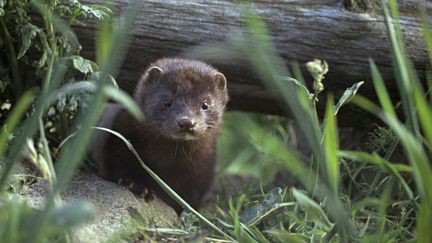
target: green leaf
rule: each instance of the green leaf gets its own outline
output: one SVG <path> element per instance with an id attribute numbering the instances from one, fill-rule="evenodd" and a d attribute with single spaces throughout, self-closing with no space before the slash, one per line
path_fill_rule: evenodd
<path id="1" fill-rule="evenodd" d="M 105 6 L 101 5 L 82 5 L 80 6 L 81 10 L 82 10 L 91 17 L 97 18 L 98 20 L 102 20 L 109 17 L 112 13 L 112 10 Z"/>
<path id="2" fill-rule="evenodd" d="M 4 8 L 3 10 L 5 3 L 5 1 L 4 0 L 0 0 L 0 16 L 4 16 Z"/>
<path id="3" fill-rule="evenodd" d="M 336 196 L 338 193 L 339 176 L 338 151 L 339 140 L 338 137 L 337 128 L 335 116 L 336 112 L 333 109 L 333 99 L 330 97 L 328 100 L 325 118 L 324 127 L 324 145 L 326 160 L 326 164 L 328 181 L 333 192 Z"/>
<path id="4" fill-rule="evenodd" d="M 295 198 L 299 205 L 308 215 L 315 224 L 327 231 L 330 231 L 332 228 L 332 223 L 330 222 L 322 208 L 314 201 L 307 196 L 307 195 L 300 191 L 294 188 L 292 188 L 292 194 L 294 198 Z"/>
<path id="5" fill-rule="evenodd" d="M 61 99 L 67 95 L 69 95 L 79 93 L 84 91 L 85 92 L 92 93 L 96 90 L 96 86 L 94 83 L 87 81 L 78 81 L 80 82 L 76 82 L 65 85 L 58 89 L 54 91 L 48 96 L 47 100 L 47 104 L 51 104 L 55 102 L 56 100 L 60 98 Z M 66 103 L 66 100 L 62 101 Z"/>
<path id="6" fill-rule="evenodd" d="M 364 81 L 361 81 L 354 84 L 354 85 L 347 89 L 345 91 L 341 98 L 338 101 L 334 109 L 334 115 L 336 115 L 341 107 L 345 104 L 349 102 L 356 94 L 359 89 L 364 83 Z"/>
<path id="7" fill-rule="evenodd" d="M 111 18 L 107 18 L 100 22 L 99 27 L 97 32 L 96 43 L 96 61 L 99 66 L 103 66 L 108 62 L 111 55 L 110 54 L 113 44 L 114 46 L 112 35 L 113 37 L 114 32 L 113 27 L 113 21 Z"/>
<path id="8" fill-rule="evenodd" d="M 73 55 L 70 57 L 73 63 L 74 68 L 84 74 L 93 73 L 94 71 L 93 66 L 91 61 L 83 58 L 83 57 L 77 55 Z"/>
<path id="9" fill-rule="evenodd" d="M 384 111 L 389 115 L 396 117 L 396 114 L 393 107 L 389 94 L 385 86 L 384 82 L 380 73 L 378 69 L 373 60 L 370 59 L 369 62 L 373 80 L 374 87 L 381 105 Z"/>
<path id="10" fill-rule="evenodd" d="M 428 243 L 432 242 L 431 226 L 432 224 L 432 208 L 430 204 L 425 200 L 423 200 L 420 206 L 420 208 L 417 214 L 417 218 L 416 237 L 416 241 L 422 243 Z"/>
<path id="11" fill-rule="evenodd" d="M 273 212 L 281 208 L 295 206 L 295 203 L 291 202 L 287 202 L 285 203 L 276 203 L 268 205 L 260 203 L 258 203 L 250 207 L 246 208 L 243 212 L 240 217 L 240 221 L 247 226 L 252 226 L 257 224 L 272 213 Z"/>
<path id="12" fill-rule="evenodd" d="M 144 116 L 140 108 L 132 98 L 125 92 L 124 91 L 112 86 L 104 86 L 104 91 L 107 96 L 112 99 L 118 103 L 123 105 L 135 118 L 139 120 L 143 120 Z"/>
<path id="13" fill-rule="evenodd" d="M 281 242 L 300 243 L 302 243 L 309 242 L 305 235 L 303 234 L 298 233 L 293 233 L 286 230 L 277 229 L 274 229 L 270 230 L 266 230 L 263 232 L 272 236 Z"/>
<path id="14" fill-rule="evenodd" d="M 2 157 L 5 150 L 6 150 L 8 139 L 9 141 L 10 136 L 17 125 L 18 125 L 22 118 L 25 113 L 25 112 L 30 105 L 34 98 L 34 96 L 33 92 L 28 91 L 30 92 L 27 92 L 23 95 L 15 106 L 11 113 L 8 117 L 6 121 L 4 126 L 1 128 L 0 139 L 0 158 Z"/>
<path id="15" fill-rule="evenodd" d="M 302 89 L 307 95 L 308 97 L 312 95 L 309 91 L 306 86 L 296 79 L 289 77 L 281 77 L 282 79 L 287 81 L 292 82 Z"/>
<path id="16" fill-rule="evenodd" d="M 280 187 L 276 187 L 270 191 L 262 201 L 258 202 L 252 206 L 245 209 L 241 215 L 240 218 L 241 223 L 245 224 L 249 226 L 256 224 L 261 221 L 264 217 L 268 215 L 275 210 L 279 208 L 281 202 L 282 204 L 283 195 L 283 191 Z"/>
<path id="17" fill-rule="evenodd" d="M 421 6 L 420 10 L 422 22 L 422 28 L 423 36 L 428 48 L 427 49 L 429 57 L 429 61 L 432 62 L 432 34 L 431 30 L 429 26 L 429 16 L 427 13 L 425 8 Z"/>
<path id="18" fill-rule="evenodd" d="M 391 17 L 385 0 L 380 0 L 383 7 L 385 24 L 387 29 L 387 36 L 390 41 L 390 49 L 397 83 L 399 92 L 402 102 L 407 125 L 408 128 L 413 131 L 416 135 L 420 134 L 419 130 L 419 126 L 416 114 L 416 109 L 413 98 L 412 91 L 412 83 L 418 79 L 413 71 L 414 69 L 412 63 L 407 56 L 402 38 L 401 29 L 396 1 L 392 0 L 389 2 L 394 20 Z"/>
<path id="19" fill-rule="evenodd" d="M 41 32 L 41 29 L 36 26 L 31 24 L 32 23 L 28 23 L 22 28 L 21 33 L 21 39 L 22 43 L 21 47 L 17 56 L 17 59 L 19 59 L 24 56 L 27 51 L 30 47 L 33 39 Z"/>
<path id="20" fill-rule="evenodd" d="M 100 78 L 108 78 L 107 83 L 117 88 L 119 88 L 119 87 L 116 81 L 112 75 L 108 74 L 104 74 L 104 73 L 100 71 L 95 71 L 97 72 L 92 73 L 90 79 L 96 81 L 102 79 Z M 103 75 L 103 74 L 107 76 L 105 77 Z"/>
<path id="21" fill-rule="evenodd" d="M 417 109 L 417 112 L 421 127 L 428 143 L 430 150 L 432 150 L 432 128 L 431 124 L 432 118 L 432 113 L 431 104 L 428 103 L 427 96 L 423 90 L 421 84 L 417 82 L 413 82 L 413 89 L 415 105 Z"/>
<path id="22" fill-rule="evenodd" d="M 37 48 L 42 49 L 42 53 L 39 59 L 40 60 L 35 61 L 35 64 L 38 69 L 40 69 L 46 64 L 48 60 L 48 56 L 50 56 L 52 52 L 51 49 L 51 48 L 48 42 L 46 33 L 42 32 L 40 32 L 39 37 L 40 43 L 41 41 L 41 46 Z"/>

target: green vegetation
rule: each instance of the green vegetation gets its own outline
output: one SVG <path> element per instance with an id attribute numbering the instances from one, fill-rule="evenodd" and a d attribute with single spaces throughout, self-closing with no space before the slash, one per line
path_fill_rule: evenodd
<path id="1" fill-rule="evenodd" d="M 1 82 L 5 88 L 3 103 L 9 98 L 12 103 L 12 109 L 3 126 L 0 138 L 0 156 L 3 160 L 0 178 L 1 200 L 0 233 L 5 242 L 37 242 L 57 240 L 67 241 L 70 237 L 68 231 L 72 227 L 88 220 L 94 215 L 95 210 L 90 203 L 78 203 L 62 206 L 59 194 L 71 180 L 82 159 L 91 134 L 92 126 L 96 124 L 102 104 L 111 96 L 122 97 L 125 105 L 137 114 L 138 109 L 127 95 L 117 89 L 111 84 L 108 72 L 115 74 L 121 58 L 100 61 L 100 69 L 93 63 L 77 55 L 79 48 L 76 38 L 70 30 L 70 25 L 79 23 L 78 17 L 82 15 L 95 17 L 109 21 L 109 9 L 98 6 L 85 6 L 74 0 L 68 1 L 24 1 L 0 1 L 0 23 L 2 24 L 1 47 L 9 61 L 2 60 L 1 69 L 6 70 L 1 78 Z M 50 192 L 46 199 L 46 206 L 41 210 L 31 209 L 12 192 L 8 191 L 6 185 L 14 167 L 22 158 L 22 151 L 26 148 L 27 140 L 34 136 L 38 137 L 38 153 L 31 157 L 50 184 Z M 54 170 L 53 159 L 45 129 L 45 113 L 49 107 L 55 104 L 57 108 L 62 107 L 59 112 L 71 110 L 65 108 L 65 104 L 75 106 L 77 101 L 81 109 L 75 115 L 76 119 L 69 119 L 77 133 L 56 155 L 56 169 Z M 109 42 L 114 43 L 110 47 L 102 50 L 105 56 L 121 57 L 124 52 L 126 36 L 139 5 L 137 3 L 127 14 L 116 31 L 102 25 L 99 31 L 100 37 L 97 44 Z M 27 65 L 31 65 L 34 73 L 25 79 L 19 75 L 25 73 L 19 70 Z M 30 13 L 41 16 L 43 27 L 36 27 L 31 20 Z M 84 74 L 83 80 L 77 81 L 71 77 L 77 77 L 70 73 L 76 70 Z M 40 54 L 36 61 L 25 54 L 34 48 L 34 55 Z M 78 94 L 92 92 L 88 102 Z M 22 123 L 18 126 L 18 121 L 27 113 Z M 16 46 L 20 49 L 17 55 Z M 33 107 L 28 109 L 31 102 Z"/>
<path id="2" fill-rule="evenodd" d="M 368 242 L 407 241 L 432 242 L 432 234 L 429 229 L 432 224 L 432 128 L 429 123 L 432 119 L 432 79 L 428 80 L 427 90 L 421 84 L 404 50 L 396 2 L 392 0 L 388 5 L 383 3 L 392 58 L 402 105 L 397 107 L 392 103 L 376 65 L 370 59 L 370 67 L 379 101 L 379 106 L 355 94 L 361 87 L 362 81 L 350 87 L 335 105 L 332 96 L 328 97 L 323 122 L 318 119 L 316 104 L 319 93 L 325 88 L 325 75 L 329 67 L 325 62 L 315 61 L 308 63 L 308 69 L 314 78 L 313 91 L 308 90 L 297 66 L 293 66 L 295 80 L 275 52 L 264 25 L 251 9 L 244 9 L 244 17 L 249 33 L 237 35 L 223 43 L 206 47 L 206 58 L 230 58 L 249 64 L 269 87 L 278 89 L 294 119 L 309 151 L 302 155 L 292 145 L 295 141 L 286 118 L 229 112 L 219 142 L 219 173 L 245 173 L 253 175 L 234 195 L 228 187 L 223 187 L 216 204 L 199 213 L 192 209 L 174 192 L 169 193 L 188 210 L 181 215 L 178 228 L 143 228 L 143 239 L 173 238 L 222 242 L 309 242 L 322 241 L 341 242 L 364 241 Z M 124 15 L 113 30 L 109 8 L 98 6 L 85 6 L 75 0 L 59 1 L 0 1 L 0 86 L 2 93 L 0 104 L 11 104 L 11 109 L 1 111 L 2 129 L 0 136 L 0 157 L 2 161 L 0 179 L 0 239 L 5 242 L 34 242 L 69 241 L 71 227 L 90 221 L 95 211 L 92 205 L 86 202 L 63 205 L 59 194 L 70 182 L 81 163 L 94 126 L 97 122 L 101 106 L 110 98 L 122 103 L 138 118 L 143 115 L 130 97 L 116 88 L 114 79 L 127 43 L 127 35 L 140 4 L 138 0 Z M 363 151 L 341 151 L 337 121 L 338 111 L 349 101 L 378 117 L 385 125 L 379 126 L 371 133 Z M 51 186 L 46 205 L 42 210 L 32 209 L 22 202 L 15 188 L 10 186 L 14 167 L 22 161 L 23 157 L 36 165 Z M 96 64 L 79 56 L 80 46 L 70 28 L 72 24 L 83 24 L 89 16 L 100 20 L 97 42 Z M 424 33 L 429 53 L 432 58 L 432 35 L 424 13 Z M 167 191 L 171 190 L 146 167 L 127 140 L 124 140 L 141 164 Z M 400 147 L 405 152 L 396 162 L 392 160 Z M 274 187 L 276 179 L 282 179 L 284 188 Z M 41 16 L 40 24 L 30 16 Z M 31 74 L 24 76 L 22 70 L 30 70 Z M 138 214 L 133 219 L 141 220 Z M 403 113 L 403 120 L 397 115 Z"/>

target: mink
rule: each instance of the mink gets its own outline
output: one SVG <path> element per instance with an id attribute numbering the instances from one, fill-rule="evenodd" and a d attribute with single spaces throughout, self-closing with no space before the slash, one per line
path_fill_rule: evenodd
<path id="1" fill-rule="evenodd" d="M 143 121 L 137 121 L 123 108 L 119 105 L 111 104 L 104 109 L 100 125 L 111 129 L 120 133 L 130 141 L 144 162 L 175 191 L 193 207 L 198 209 L 203 198 L 211 185 L 215 172 L 216 148 L 216 141 L 220 128 L 225 107 L 229 99 L 227 89 L 227 82 L 224 75 L 211 66 L 201 61 L 176 58 L 164 58 L 156 61 L 149 66 L 138 83 L 134 92 L 134 99 L 142 111 L 145 117 Z M 178 213 L 182 212 L 182 207 L 160 188 L 150 175 L 144 170 L 123 141 L 111 134 L 99 132 L 93 140 L 91 151 L 92 156 L 98 166 L 98 174 L 106 179 L 128 185 L 132 191 L 142 196 L 151 191 L 173 208 Z"/>

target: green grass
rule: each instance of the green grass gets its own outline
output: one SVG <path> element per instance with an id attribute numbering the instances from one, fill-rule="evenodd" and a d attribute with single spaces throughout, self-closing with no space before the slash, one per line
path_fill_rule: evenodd
<path id="1" fill-rule="evenodd" d="M 298 190 L 290 186 L 282 199 L 272 205 L 287 204 L 291 206 L 273 211 L 271 206 L 263 204 L 260 200 L 265 200 L 266 193 L 260 193 L 255 190 L 246 191 L 241 199 L 233 200 L 228 208 L 230 215 L 219 209 L 226 226 L 230 226 L 236 239 L 247 242 L 285 241 L 289 240 L 301 242 L 319 240 L 342 242 L 357 241 L 407 241 L 430 242 L 432 234 L 428 230 L 427 225 L 431 225 L 430 183 L 431 173 L 431 103 L 421 85 L 409 60 L 405 54 L 399 25 L 396 2 L 390 0 L 391 17 L 387 5 L 384 7 L 393 63 L 399 91 L 402 100 L 401 107 L 396 108 L 391 102 L 383 81 L 375 64 L 371 60 L 370 65 L 376 92 L 380 103 L 380 107 L 360 97 L 354 97 L 354 103 L 382 119 L 386 126 L 380 129 L 392 131 L 380 136 L 372 134 L 370 139 L 377 143 L 384 143 L 379 152 L 369 151 L 364 144 L 365 151 L 339 151 L 339 145 L 336 118 L 331 96 L 328 100 L 326 115 L 322 124 L 315 120 L 311 103 L 303 89 L 297 84 L 284 83 L 281 78 L 289 75 L 275 54 L 262 22 L 247 9 L 245 17 L 251 32 L 243 36 L 238 36 L 224 44 L 201 48 L 193 55 L 202 55 L 219 60 L 223 57 L 247 62 L 268 85 L 281 91 L 281 96 L 286 99 L 286 106 L 300 126 L 312 151 L 312 155 L 309 161 L 300 161 L 298 154 L 287 143 L 286 130 L 280 131 L 281 124 L 269 119 L 264 127 L 252 116 L 229 115 L 227 123 L 230 130 L 224 130 L 221 139 L 221 145 L 231 142 L 238 145 L 233 147 L 229 143 L 225 148 L 230 152 L 223 152 L 220 159 L 230 159 L 241 166 L 223 163 L 221 169 L 243 171 L 259 176 L 269 186 L 272 182 L 265 175 L 266 167 L 282 169 L 276 165 L 283 165 L 302 183 L 303 193 L 298 197 Z M 244 226 L 241 215 L 250 214 L 259 216 L 258 224 Z M 403 164 L 390 162 L 399 148 L 403 148 L 404 154 L 396 159 L 403 160 Z M 260 46 L 247 46 L 242 38 L 255 41 Z M 400 121 L 395 112 L 403 112 L 404 118 Z M 385 134 L 394 134 L 395 139 L 386 139 Z M 237 129 L 231 123 L 241 124 L 242 129 Z M 429 33 L 428 27 L 424 27 L 425 36 Z M 221 207 L 227 208 L 226 203 L 222 200 Z M 298 75 L 299 84 L 303 83 L 302 78 Z M 392 15 L 396 24 L 390 20 Z"/>
<path id="2" fill-rule="evenodd" d="M 143 166 L 167 192 L 186 208 L 186 212 L 180 217 L 178 227 L 169 229 L 143 227 L 143 238 L 208 240 L 218 242 L 351 242 L 359 241 L 370 242 L 405 241 L 432 242 L 432 171 L 431 167 L 432 155 L 432 99 L 430 94 L 432 79 L 428 80 L 429 87 L 421 84 L 404 49 L 395 0 L 383 4 L 391 55 L 402 106 L 396 107 L 390 98 L 377 66 L 370 59 L 370 69 L 379 105 L 354 94 L 361 88 L 362 81 L 348 88 L 342 97 L 327 97 L 326 110 L 321 122 L 316 113 L 316 99 L 326 84 L 324 77 L 328 68 L 325 62 L 312 62 L 307 65 L 314 78 L 314 90 L 309 92 L 297 65 L 293 67 L 294 79 L 276 54 L 264 24 L 252 9 L 244 8 L 243 16 L 248 30 L 222 43 L 200 48 L 193 54 L 201 57 L 219 59 L 229 58 L 248 64 L 269 88 L 278 90 L 304 139 L 300 141 L 310 148 L 310 152 L 302 154 L 293 146 L 294 138 L 287 119 L 273 116 L 228 112 L 225 118 L 225 126 L 219 139 L 218 170 L 224 186 L 215 203 L 202 212 L 196 212 L 145 166 L 130 144 L 131 151 Z M 71 53 L 65 53 L 57 44 L 55 31 L 62 28 L 62 37 L 69 36 L 69 42 L 73 43 L 69 25 L 55 15 L 57 1 L 35 2 L 34 7 L 40 11 L 49 38 L 43 39 L 51 50 L 42 61 L 44 73 L 40 89 L 23 92 L 22 81 L 16 71 L 20 66 L 11 67 L 12 94 L 17 100 L 3 125 L 0 137 L 0 155 L 7 162 L 0 176 L 1 201 L 0 206 L 0 238 L 8 242 L 27 242 L 68 241 L 70 228 L 89 221 L 94 215 L 94 207 L 88 203 L 80 203 L 64 206 L 61 201 L 60 193 L 70 182 L 81 163 L 94 126 L 97 122 L 99 110 L 109 97 L 123 104 L 139 119 L 143 115 L 128 95 L 111 85 L 112 77 L 117 73 L 121 58 L 125 51 L 127 36 L 140 5 L 138 0 L 123 16 L 120 27 L 112 29 L 114 19 L 106 18 L 101 22 L 97 35 L 97 71 L 84 74 L 84 79 L 67 84 L 68 70 L 77 70 L 83 74 L 95 66 Z M 40 138 L 41 148 L 38 152 L 43 160 L 34 159 L 49 181 L 50 189 L 46 207 L 35 211 L 19 201 L 14 193 L 7 190 L 13 169 L 19 163 L 28 138 L 36 135 Z M 53 155 L 45 129 L 45 114 L 57 101 L 57 94 L 72 94 L 84 90 L 92 93 L 87 110 L 76 114 L 75 124 L 80 124 L 80 128 L 67 132 L 58 154 Z M 380 146 L 364 146 L 362 151 L 342 151 L 337 122 L 338 111 L 349 101 L 382 120 L 380 128 L 369 135 L 369 143 Z M 12 65 L 18 61 L 16 52 L 25 55 L 27 49 L 11 50 L 12 41 L 5 47 Z M 229 185 L 229 176 L 224 176 L 227 172 L 241 175 L 248 183 Z M 430 55 L 432 40 L 425 13 L 423 30 Z M 3 29 L 3 36 L 14 34 Z M 25 25 L 27 20 L 24 14 L 21 19 Z M 7 19 L 0 16 L 3 26 Z M 72 22 L 77 16 L 68 16 Z M 123 238 L 123 232 L 119 232 L 119 238 Z M 402 149 L 405 154 L 397 155 Z M 397 156 L 398 162 L 391 161 Z"/>

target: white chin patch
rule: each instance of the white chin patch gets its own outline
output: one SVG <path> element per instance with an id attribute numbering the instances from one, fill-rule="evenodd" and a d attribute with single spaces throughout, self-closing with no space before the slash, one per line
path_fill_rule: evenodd
<path id="1" fill-rule="evenodd" d="M 196 136 L 194 134 L 186 133 L 179 133 L 181 134 L 176 134 L 172 135 L 174 139 L 180 140 L 184 140 L 188 141 L 196 139 Z"/>

